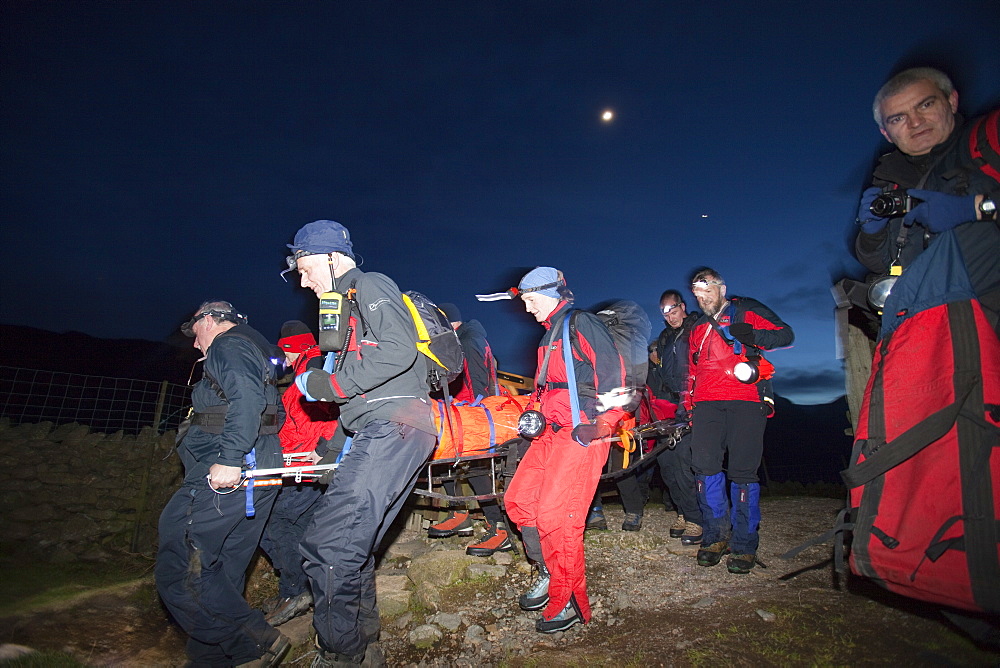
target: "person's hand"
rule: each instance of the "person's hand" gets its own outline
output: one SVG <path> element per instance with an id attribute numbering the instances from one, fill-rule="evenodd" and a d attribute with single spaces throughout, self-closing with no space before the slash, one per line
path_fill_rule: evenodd
<path id="1" fill-rule="evenodd" d="M 295 378 L 295 384 L 308 401 L 322 401 L 327 402 L 334 401 L 338 398 L 333 389 L 331 382 L 331 374 L 322 370 L 315 369 L 304 372 Z"/>
<path id="2" fill-rule="evenodd" d="M 747 346 L 755 346 L 755 334 L 752 326 L 746 323 L 736 323 L 729 326 L 730 334 L 736 339 Z"/>
<path id="3" fill-rule="evenodd" d="M 317 464 L 321 461 L 322 457 L 314 450 L 304 453 L 303 452 L 305 461 L 309 464 Z"/>
<path id="4" fill-rule="evenodd" d="M 871 212 L 870 208 L 873 202 L 883 191 L 879 188 L 874 186 L 867 189 L 862 193 L 857 216 L 857 223 L 862 226 L 865 233 L 872 234 L 879 232 L 885 225 L 888 219 L 877 216 Z"/>
<path id="5" fill-rule="evenodd" d="M 582 445 L 587 446 L 593 441 L 599 439 L 608 437 L 612 435 L 613 431 L 611 426 L 601 420 L 598 420 L 594 423 L 586 423 L 578 425 L 573 429 L 572 436 L 576 441 Z"/>
<path id="6" fill-rule="evenodd" d="M 939 233 L 949 230 L 963 223 L 977 220 L 976 195 L 957 196 L 928 190 L 910 189 L 908 195 L 922 201 L 904 216 L 904 225 L 909 226 L 915 222 L 919 223 L 932 232 Z"/>
<path id="7" fill-rule="evenodd" d="M 240 482 L 241 476 L 241 467 L 231 466 L 216 463 L 210 467 L 208 478 L 209 486 L 213 489 L 230 488 L 234 487 Z"/>

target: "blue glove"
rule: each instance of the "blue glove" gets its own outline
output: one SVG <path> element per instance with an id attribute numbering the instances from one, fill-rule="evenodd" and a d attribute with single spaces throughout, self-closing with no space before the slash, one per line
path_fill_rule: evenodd
<path id="1" fill-rule="evenodd" d="M 305 372 L 296 377 L 295 384 L 308 401 L 334 401 L 338 398 L 334 391 L 330 380 L 332 375 L 323 370 L 313 369 Z"/>
<path id="2" fill-rule="evenodd" d="M 888 219 L 877 216 L 871 212 L 870 208 L 876 197 L 882 193 L 881 189 L 873 186 L 865 190 L 862 195 L 858 210 L 857 221 L 866 233 L 871 234 L 879 232 L 885 225 Z"/>
<path id="3" fill-rule="evenodd" d="M 922 202 L 913 208 L 904 217 L 904 225 L 909 226 L 915 222 L 919 223 L 932 232 L 939 233 L 949 230 L 962 223 L 977 220 L 977 212 L 975 204 L 976 195 L 958 196 L 928 190 L 910 189 L 908 194 Z"/>

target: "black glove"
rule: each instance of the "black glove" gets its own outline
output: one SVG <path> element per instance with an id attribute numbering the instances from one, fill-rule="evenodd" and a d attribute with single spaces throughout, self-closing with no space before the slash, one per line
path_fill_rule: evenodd
<path id="1" fill-rule="evenodd" d="M 737 323 L 729 326 L 729 332 L 735 339 L 747 346 L 755 346 L 755 334 L 753 328 L 748 323 Z"/>
<path id="2" fill-rule="evenodd" d="M 572 437 L 579 443 L 585 446 L 589 446 L 590 442 L 597 439 L 607 437 L 612 434 L 612 428 L 601 420 L 597 420 L 595 424 L 585 423 L 576 426 L 572 432 Z"/>
<path id="3" fill-rule="evenodd" d="M 309 370 L 296 377 L 295 382 L 297 386 L 308 401 L 321 401 L 328 402 L 341 400 L 334 391 L 331 382 L 331 374 L 322 370 Z"/>

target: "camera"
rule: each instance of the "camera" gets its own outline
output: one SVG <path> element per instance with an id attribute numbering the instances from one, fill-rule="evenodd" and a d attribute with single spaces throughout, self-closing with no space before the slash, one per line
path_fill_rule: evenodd
<path id="1" fill-rule="evenodd" d="M 874 215 L 881 218 L 889 218 L 901 216 L 910 211 L 912 204 L 912 198 L 907 194 L 905 190 L 896 190 L 879 194 L 872 202 L 869 208 L 870 212 Z"/>

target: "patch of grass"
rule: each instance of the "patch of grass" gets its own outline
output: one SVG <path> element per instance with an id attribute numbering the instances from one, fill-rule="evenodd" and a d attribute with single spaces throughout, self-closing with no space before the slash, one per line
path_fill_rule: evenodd
<path id="1" fill-rule="evenodd" d="M 1 546 L 0 551 L 0 571 L 5 574 L 5 584 L 0 589 L 0 617 L 22 614 L 37 608 L 73 599 L 80 594 L 114 585 L 130 582 L 151 574 L 153 562 L 138 555 L 124 555 L 119 559 L 108 562 L 77 562 L 65 564 L 54 564 L 43 561 L 36 556 L 13 552 L 8 546 Z"/>
<path id="2" fill-rule="evenodd" d="M 85 668 L 87 664 L 82 663 L 70 655 L 62 652 L 52 651 L 37 651 L 32 653 L 3 663 L 4 668 Z"/>

